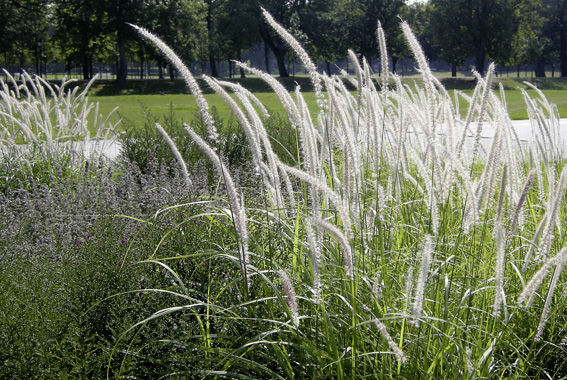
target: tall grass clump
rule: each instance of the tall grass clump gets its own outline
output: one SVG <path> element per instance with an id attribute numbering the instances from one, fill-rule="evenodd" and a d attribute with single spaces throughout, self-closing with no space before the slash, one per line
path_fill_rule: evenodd
<path id="1" fill-rule="evenodd" d="M 533 141 L 527 145 L 518 139 L 507 112 L 502 88 L 499 95 L 493 88 L 494 64 L 483 77 L 477 74 L 474 95 L 448 93 L 430 71 L 426 57 L 407 23 L 402 23 L 403 34 L 422 74 L 413 86 L 403 85 L 399 77 L 388 71 L 377 85 L 368 64 L 349 52 L 357 76 L 342 78 L 318 74 L 306 53 L 294 39 L 265 12 L 266 20 L 300 56 L 318 93 L 319 112 L 313 117 L 299 88 L 290 95 L 273 78 L 241 63 L 237 65 L 263 77 L 279 96 L 296 136 L 297 154 L 292 163 L 277 153 L 262 110 L 250 93 L 212 78 L 204 79 L 230 105 L 246 137 L 256 182 L 241 187 L 231 176 L 232 167 L 217 154 L 211 127 L 203 139 L 188 125 L 187 132 L 217 169 L 219 197 L 209 210 L 211 220 L 223 219 L 226 223 L 213 223 L 210 228 L 222 231 L 223 238 L 213 247 L 174 257 L 162 251 L 163 244 L 178 244 L 167 233 L 146 262 L 168 272 L 173 277 L 172 287 L 151 292 L 167 292 L 180 302 L 177 307 L 158 310 L 135 326 L 156 322 L 167 323 L 189 316 L 193 323 L 182 338 L 169 342 L 184 349 L 184 368 L 176 367 L 171 376 L 213 378 L 416 378 L 565 377 L 565 313 L 563 268 L 565 261 L 565 168 L 556 112 L 540 92 L 537 100 L 524 93 L 533 127 Z M 226 275 L 211 270 L 198 285 L 174 268 L 197 257 L 224 266 Z M 160 39 L 144 29 L 135 27 L 142 37 L 149 39 L 178 67 L 180 60 Z M 382 57 L 387 57 L 384 34 L 379 26 L 378 35 Z M 490 144 L 484 144 L 481 133 L 488 128 L 495 132 Z M 199 94 L 187 69 L 180 70 L 194 93 Z M 462 117 L 458 109 L 461 102 L 468 104 L 468 112 Z M 123 354 L 134 357 L 138 351 L 133 339 L 131 349 Z M 356 85 L 355 95 L 346 88 L 345 80 Z M 201 115 L 208 115 L 207 105 L 202 103 Z"/>
<path id="2" fill-rule="evenodd" d="M 57 177 L 71 175 L 74 169 L 84 162 L 85 157 L 91 155 L 100 156 L 104 146 L 111 144 L 116 138 L 116 126 L 110 120 L 112 113 L 104 117 L 99 113 L 98 105 L 89 101 L 87 94 L 96 77 L 91 80 L 82 90 L 79 86 L 69 88 L 73 80 L 63 79 L 59 85 L 47 81 L 38 76 L 32 77 L 24 71 L 19 82 L 4 70 L 8 81 L 0 81 L 0 158 L 1 170 L 6 181 L 4 188 L 17 180 L 27 183 L 34 179 L 44 178 L 50 173 Z M 52 164 L 56 162 L 63 173 L 56 173 Z"/>

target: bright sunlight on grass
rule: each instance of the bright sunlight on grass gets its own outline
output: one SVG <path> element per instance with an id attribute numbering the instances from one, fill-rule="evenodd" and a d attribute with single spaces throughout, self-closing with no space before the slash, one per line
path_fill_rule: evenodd
<path id="1" fill-rule="evenodd" d="M 30 92 L 23 109 L 12 110 L 23 99 L 3 91 L 0 114 L 12 124 L 3 124 L 3 146 L 26 134 L 33 150 L 11 149 L 1 157 L 0 228 L 0 342 L 0 378 L 207 378 L 276 379 L 561 378 L 567 374 L 565 359 L 567 338 L 564 265 L 567 261 L 565 189 L 567 185 L 564 145 L 559 132 L 559 113 L 542 92 L 498 89 L 492 64 L 484 77 L 477 75 L 473 90 L 458 93 L 457 100 L 433 74 L 408 24 L 402 23 L 403 34 L 423 76 L 410 86 L 392 72 L 374 81 L 367 62 L 348 52 L 357 74 L 340 78 L 320 75 L 301 45 L 265 12 L 266 21 L 295 51 L 309 74 L 313 91 L 306 96 L 299 88 L 291 93 L 273 77 L 243 63 L 236 64 L 265 81 L 274 94 L 259 95 L 239 86 L 206 77 L 202 79 L 217 95 L 206 95 L 175 53 L 148 30 L 133 27 L 175 65 L 193 95 L 139 96 L 142 106 L 128 96 L 108 98 L 125 116 L 141 114 L 121 137 L 122 151 L 117 161 L 39 143 L 45 132 L 63 130 L 56 124 L 35 128 L 42 110 L 59 115 L 68 105 Z M 507 109 L 515 113 L 521 97 L 533 127 L 534 140 L 528 145 L 520 145 Z M 483 127 L 496 131 L 488 146 L 480 142 Z M 75 105 L 86 101 L 78 91 L 65 98 Z M 69 139 L 84 138 L 84 129 L 69 129 Z M 384 32 L 378 29 L 379 46 L 385 47 Z M 387 52 L 381 48 L 381 59 L 387 63 Z"/>

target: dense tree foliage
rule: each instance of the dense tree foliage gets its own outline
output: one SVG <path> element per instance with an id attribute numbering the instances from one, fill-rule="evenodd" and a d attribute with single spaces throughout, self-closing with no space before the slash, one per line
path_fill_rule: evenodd
<path id="1" fill-rule="evenodd" d="M 539 35 L 543 38 L 549 38 L 549 45 L 555 47 L 554 52 L 558 54 L 561 67 L 561 77 L 567 77 L 567 0 L 541 0 L 543 6 L 542 8 L 542 12 L 544 20 L 544 24 Z"/>
<path id="2" fill-rule="evenodd" d="M 17 62 L 19 67 L 24 67 L 26 61 L 32 61 L 35 65 L 36 72 L 40 72 L 41 68 L 39 66 L 46 51 L 46 46 L 44 46 L 47 40 L 49 21 L 52 11 L 52 6 L 50 2 L 46 0 L 6 0 L 0 3 L 0 53 L 10 57 Z"/>
<path id="3" fill-rule="evenodd" d="M 399 28 L 400 19 L 409 20 L 430 59 L 441 59 L 447 62 L 456 76 L 457 67 L 472 59 L 476 70 L 482 73 L 488 60 L 504 65 L 533 64 L 536 76 L 545 76 L 545 65 L 560 66 L 561 76 L 567 76 L 567 0 L 432 0 L 416 2 L 405 0 L 82 0 L 6 0 L 0 3 L 0 62 L 24 68 L 32 65 L 41 75 L 41 61 L 64 62 L 67 68 L 81 67 L 84 79 L 92 77 L 94 62 L 116 62 L 118 82 L 124 83 L 127 76 L 127 62 L 140 62 L 140 78 L 144 78 L 144 62 L 157 63 L 161 78 L 168 63 L 149 46 L 134 35 L 128 23 L 140 24 L 158 34 L 187 61 L 198 63 L 202 71 L 214 76 L 219 76 L 218 63 L 229 61 L 229 76 L 234 75 L 232 60 L 240 60 L 244 52 L 252 48 L 265 48 L 265 71 L 271 72 L 269 56 L 275 57 L 279 76 L 289 76 L 289 66 L 296 58 L 289 46 L 268 28 L 261 15 L 261 8 L 266 9 L 303 44 L 315 60 L 324 63 L 329 74 L 333 64 L 345 57 L 347 49 L 351 49 L 372 62 L 379 54 L 375 36 L 378 20 L 385 29 L 390 56 L 391 70 L 396 71 L 397 61 L 409 55 Z M 169 77 L 174 78 L 174 70 L 169 67 Z"/>
<path id="4" fill-rule="evenodd" d="M 519 18 L 517 10 L 518 0 L 431 0 L 432 12 L 432 27 L 436 36 L 436 41 L 442 49 L 442 57 L 453 65 L 462 62 L 464 58 L 474 58 L 476 70 L 480 73 L 484 73 L 485 63 L 487 57 L 498 62 L 506 62 L 512 54 L 512 42 L 518 30 Z"/>
<path id="5" fill-rule="evenodd" d="M 103 28 L 105 15 L 101 2 L 90 0 L 57 0 L 55 10 L 55 15 L 57 22 L 55 38 L 61 49 L 61 56 L 68 67 L 81 65 L 84 79 L 92 78 L 93 70 L 93 60 L 95 56 L 106 48 L 108 43 L 103 32 Z"/>

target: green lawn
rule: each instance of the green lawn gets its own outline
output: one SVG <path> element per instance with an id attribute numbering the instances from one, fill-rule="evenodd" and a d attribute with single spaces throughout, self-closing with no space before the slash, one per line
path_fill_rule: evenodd
<path id="1" fill-rule="evenodd" d="M 121 89 L 97 82 L 91 94 L 105 113 L 118 105 L 134 127 L 121 139 L 122 149 L 116 160 L 83 155 L 70 145 L 39 143 L 52 136 L 74 139 L 84 136 L 86 99 L 71 94 L 63 102 L 43 97 L 38 79 L 26 100 L 4 92 L 3 139 L 8 145 L 0 164 L 0 379 L 182 378 L 187 379 L 528 379 L 567 378 L 567 334 L 564 267 L 567 263 L 567 168 L 563 144 L 553 126 L 542 124 L 534 132 L 538 143 L 517 150 L 511 124 L 503 122 L 487 153 L 478 134 L 470 150 L 462 137 L 468 133 L 441 87 L 471 92 L 471 80 L 445 80 L 436 90 L 416 84 L 405 91 L 382 93 L 365 82 L 363 91 L 372 107 L 360 107 L 340 83 L 322 118 L 340 117 L 319 129 L 308 111 L 238 125 L 233 119 L 198 124 L 183 131 L 178 119 L 190 120 L 195 112 L 191 96 L 177 82 L 139 81 Z M 475 105 L 486 118 L 505 113 L 497 95 L 475 100 Z M 251 77 L 246 82 L 274 114 L 281 111 L 278 100 Z M 523 106 L 518 81 L 506 79 L 508 106 L 514 116 Z M 567 89 L 565 81 L 539 81 L 551 100 L 559 103 Z M 143 125 L 143 109 L 163 118 L 164 130 Z M 206 93 L 221 118 L 230 114 L 217 96 Z M 312 110 L 315 103 L 306 78 L 298 78 Z M 492 94 L 486 81 L 479 81 L 479 93 Z"/>
<path id="2" fill-rule="evenodd" d="M 194 98 L 183 86 L 181 81 L 170 82 L 158 81 L 133 81 L 127 89 L 117 89 L 109 83 L 98 83 L 92 88 L 90 99 L 100 104 L 99 112 L 104 115 L 108 114 L 113 108 L 118 107 L 118 112 L 114 117 L 115 121 L 120 117 L 128 119 L 135 125 L 143 125 L 144 117 L 141 104 L 145 106 L 153 115 L 158 117 L 169 114 L 171 106 L 177 117 L 189 123 L 196 117 L 197 109 Z M 562 78 L 545 78 L 534 81 L 543 91 L 550 102 L 556 104 L 562 117 L 567 117 L 567 82 Z M 521 80 L 503 77 L 502 81 L 505 88 L 509 112 L 512 119 L 527 119 L 528 117 L 522 94 L 519 88 L 527 88 Z M 276 95 L 259 82 L 259 78 L 247 78 L 243 80 L 236 80 L 254 92 L 271 113 L 284 113 L 281 103 Z M 292 90 L 295 82 L 299 83 L 305 91 L 304 95 L 313 113 L 317 111 L 310 85 L 307 78 L 302 77 L 288 78 L 285 83 L 288 90 Z M 470 79 L 458 79 L 446 78 L 442 81 L 450 92 L 457 90 L 461 91 L 471 96 L 473 83 Z M 209 93 L 203 85 L 205 96 L 211 107 L 215 107 L 220 117 L 227 118 L 231 116 L 231 111 L 218 95 Z M 405 82 L 410 84 L 417 79 L 406 77 Z M 461 108 L 464 113 L 466 104 L 461 100 Z M 535 96 L 535 91 L 527 90 L 531 97 Z"/>
<path id="3" fill-rule="evenodd" d="M 334 109 L 346 116 L 346 123 L 331 123 L 318 144 L 316 129 L 308 122 L 294 132 L 285 117 L 245 130 L 231 120 L 216 123 L 220 136 L 213 144 L 179 129 L 177 119 L 165 125 L 177 148 L 175 155 L 154 127 L 136 129 L 123 142 L 123 152 L 116 161 L 83 159 L 73 151 L 49 151 L 39 144 L 25 157 L 15 148 L 0 161 L 0 318 L 0 379 L 140 378 L 281 379 L 566 378 L 565 274 L 561 275 L 567 260 L 566 214 L 567 167 L 557 154 L 561 145 L 547 137 L 527 155 L 515 149 L 468 154 L 449 137 L 431 141 L 430 114 L 439 123 L 454 119 L 429 110 L 449 109 L 450 100 L 434 97 L 430 108 L 411 103 L 420 96 L 413 89 L 369 112 L 344 99 L 347 89 L 338 93 Z M 167 114 L 170 102 L 180 118 L 190 119 L 195 111 L 191 96 L 183 94 L 156 95 L 130 89 L 130 94 L 96 96 L 104 107 L 122 106 L 124 116 L 143 121 L 139 100 L 156 115 Z M 386 140 L 378 127 L 368 135 L 358 122 L 370 124 L 382 115 L 391 133 Z M 500 147 L 512 146 L 510 125 L 503 125 Z M 507 92 L 510 107 L 521 107 L 520 90 Z M 258 93 L 269 108 L 278 109 L 274 94 Z M 216 95 L 205 96 L 225 116 L 229 114 Z M 382 102 L 382 94 L 367 88 L 374 105 Z M 455 123 L 452 137 L 463 135 L 462 125 Z M 47 103 L 31 102 L 39 115 Z M 548 94 L 560 98 L 565 90 L 550 89 Z M 486 110 L 500 107 L 490 96 Z M 409 119 L 420 133 L 405 130 Z M 307 92 L 307 102 L 314 104 L 313 93 Z"/>

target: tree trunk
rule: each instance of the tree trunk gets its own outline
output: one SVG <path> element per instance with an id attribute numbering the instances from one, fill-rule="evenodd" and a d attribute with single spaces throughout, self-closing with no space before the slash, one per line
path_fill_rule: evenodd
<path id="1" fill-rule="evenodd" d="M 161 62 L 158 62 L 158 75 L 159 79 L 164 79 L 163 76 L 163 66 Z"/>
<path id="2" fill-rule="evenodd" d="M 486 53 L 486 42 L 482 41 L 477 51 L 475 58 L 475 68 L 478 73 L 482 76 L 484 75 L 485 55 Z"/>
<path id="3" fill-rule="evenodd" d="M 266 71 L 266 73 L 271 74 L 270 70 L 269 61 L 269 49 L 266 43 L 264 43 L 264 56 Z"/>
<path id="4" fill-rule="evenodd" d="M 451 66 L 451 75 L 453 78 L 457 77 L 457 65 L 456 63 L 452 63 Z"/>
<path id="5" fill-rule="evenodd" d="M 211 76 L 215 78 L 217 78 L 219 77 L 216 64 L 216 60 L 212 53 L 213 52 L 210 52 L 209 57 L 209 61 Z"/>
<path id="6" fill-rule="evenodd" d="M 534 69 L 536 78 L 537 77 L 544 77 L 546 76 L 545 69 L 545 64 L 544 60 L 540 57 L 536 57 L 534 64 Z"/>
<path id="7" fill-rule="evenodd" d="M 517 75 L 518 79 L 520 77 L 521 65 L 522 64 L 517 64 Z"/>
<path id="8" fill-rule="evenodd" d="M 128 71 L 127 66 L 127 61 L 125 47 L 125 38 L 122 32 L 118 32 L 118 40 L 119 62 L 116 82 L 118 86 L 125 86 L 126 84 Z"/>
<path id="9" fill-rule="evenodd" d="M 560 57 L 561 73 L 561 77 L 567 77 L 567 34 L 564 30 L 560 34 Z"/>
<path id="10" fill-rule="evenodd" d="M 331 74 L 331 66 L 329 61 L 327 60 L 325 61 L 327 74 L 330 76 Z"/>
<path id="11" fill-rule="evenodd" d="M 285 62 L 285 58 L 286 48 L 278 45 L 271 38 L 268 34 L 262 34 L 262 38 L 264 39 L 265 50 L 265 54 L 266 64 L 268 61 L 268 55 L 267 51 L 266 46 L 273 52 L 276 58 L 279 73 L 280 77 L 290 77 L 286 67 Z M 266 71 L 269 73 L 269 70 Z"/>
<path id="12" fill-rule="evenodd" d="M 396 71 L 397 65 L 399 61 L 399 58 L 394 56 L 391 57 L 392 63 L 392 73 L 394 73 L 395 75 Z M 387 68 L 386 69 L 387 71 Z M 402 74 L 403 76 L 403 73 Z"/>
<path id="13" fill-rule="evenodd" d="M 170 63 L 168 66 L 169 72 L 169 76 L 171 81 L 173 81 L 175 79 L 175 75 L 173 66 Z"/>
<path id="14" fill-rule="evenodd" d="M 240 73 L 240 78 L 246 78 L 244 70 L 241 66 L 239 69 Z M 242 62 L 241 52 L 239 50 L 238 54 L 238 58 L 237 56 L 239 62 Z"/>
<path id="15" fill-rule="evenodd" d="M 88 55 L 84 54 L 86 55 L 83 55 L 82 69 L 83 77 L 84 80 L 88 80 L 90 79 L 89 74 L 89 62 Z"/>
<path id="16" fill-rule="evenodd" d="M 141 56 L 140 57 L 140 79 L 143 80 L 144 78 L 144 59 L 143 55 Z"/>
<path id="17" fill-rule="evenodd" d="M 39 77 L 39 49 L 36 45 L 35 50 L 35 72 Z"/>
<path id="18" fill-rule="evenodd" d="M 280 77 L 289 77 L 289 74 L 285 64 L 285 50 L 283 49 L 274 48 L 272 49 L 276 57 L 277 62 L 278 66 L 278 69 Z"/>

